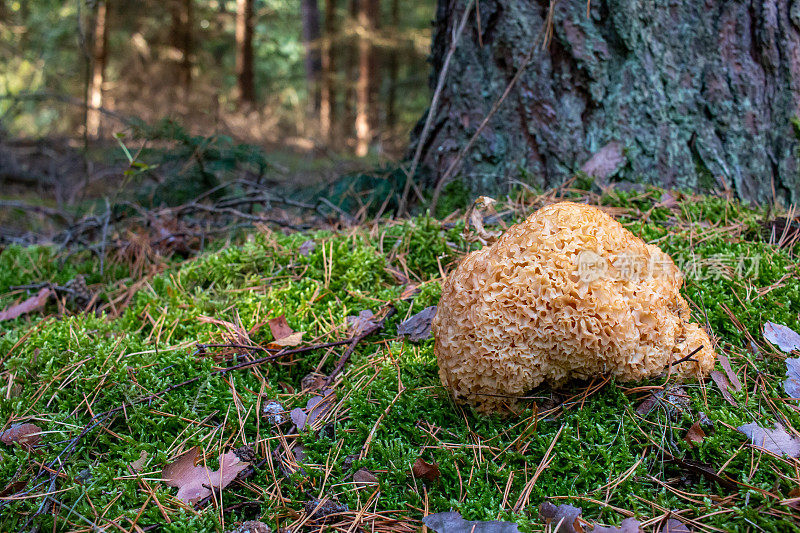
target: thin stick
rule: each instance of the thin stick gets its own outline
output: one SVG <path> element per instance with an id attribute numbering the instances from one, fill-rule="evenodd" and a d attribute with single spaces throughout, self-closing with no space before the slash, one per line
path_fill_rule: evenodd
<path id="1" fill-rule="evenodd" d="M 414 176 L 418 166 L 425 143 L 435 115 L 447 75 L 452 57 L 468 20 L 469 16 L 474 0 L 468 0 L 466 7 L 459 24 L 455 32 L 452 37 L 450 45 L 442 67 L 423 128 L 417 143 L 417 145 L 411 165 L 406 175 L 406 180 L 403 193 L 397 210 L 398 215 L 403 215 L 406 210 L 408 195 L 411 187 L 414 186 L 416 193 L 422 202 L 422 197 L 414 181 Z"/>
<path id="2" fill-rule="evenodd" d="M 498 110 L 532 60 L 537 50 L 539 40 L 548 24 L 545 22 L 540 29 L 529 51 L 522 64 L 508 84 L 502 95 L 494 104 L 469 141 L 462 149 L 449 165 L 445 172 L 439 179 L 436 185 L 429 209 L 434 212 L 442 189 L 452 176 L 466 155 L 471 149 L 490 120 Z M 555 2 L 555 0 L 551 0 L 551 4 Z"/>
<path id="3" fill-rule="evenodd" d="M 396 309 L 391 303 L 389 309 L 384 317 L 378 322 L 368 328 L 358 335 L 354 337 L 345 351 L 339 359 L 336 366 L 329 376 L 326 379 L 326 386 L 331 384 L 347 363 L 358 343 L 365 338 L 380 330 L 384 327 L 386 320 L 396 313 Z"/>

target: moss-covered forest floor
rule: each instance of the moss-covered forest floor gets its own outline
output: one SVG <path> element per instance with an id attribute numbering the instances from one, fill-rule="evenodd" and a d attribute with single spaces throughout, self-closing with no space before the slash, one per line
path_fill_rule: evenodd
<path id="1" fill-rule="evenodd" d="M 373 222 L 343 229 L 295 231 L 259 225 L 239 238 L 215 241 L 197 258 L 165 261 L 157 268 L 122 255 L 104 259 L 102 275 L 97 254 L 44 247 L 6 247 L 0 254 L 0 309 L 26 299 L 48 281 L 57 287 L 45 307 L 0 324 L 0 418 L 4 430 L 22 422 L 39 426 L 42 440 L 32 446 L 0 443 L 0 531 L 43 531 L 226 531 L 251 518 L 292 531 L 416 531 L 426 514 L 456 510 L 469 520 L 509 520 L 525 531 L 554 530 L 538 516 L 542 501 L 581 507 L 585 532 L 596 523 L 616 525 L 634 516 L 646 531 L 660 531 L 671 517 L 694 531 L 799 531 L 800 461 L 755 447 L 735 428 L 754 422 L 770 429 L 776 421 L 795 437 L 800 424 L 797 401 L 785 398 L 786 355 L 762 337 L 767 320 L 800 330 L 800 280 L 792 227 L 785 233 L 773 210 L 751 210 L 725 198 L 688 196 L 652 190 L 598 194 L 567 190 L 540 196 L 522 191 L 498 208 L 506 225 L 561 197 L 602 205 L 631 231 L 669 253 L 687 274 L 683 293 L 693 307 L 693 316 L 712 332 L 731 369 L 716 369 L 742 387 L 722 391 L 712 379 L 677 386 L 671 377 L 644 383 L 620 383 L 601 377 L 560 390 L 536 389 L 513 417 L 483 416 L 453 402 L 439 381 L 432 339 L 414 343 L 397 335 L 398 323 L 438 301 L 442 278 L 475 243 L 465 238 L 463 216 Z M 237 479 L 194 504 L 185 504 L 161 478 L 164 467 L 195 447 L 199 450 L 199 469 L 222 470 L 247 462 Z M 284 315 L 291 332 L 304 332 L 301 342 L 285 347 L 277 345 L 269 321 Z M 85 302 L 62 288 L 82 273 L 97 312 L 80 312 Z M 365 311 L 375 312 L 374 333 L 361 338 L 347 318 Z M 306 426 L 297 431 L 298 413 L 314 399 Z M 346 351 L 353 354 L 329 384 L 324 383 Z M 702 437 L 687 431 L 702 418 Z"/>

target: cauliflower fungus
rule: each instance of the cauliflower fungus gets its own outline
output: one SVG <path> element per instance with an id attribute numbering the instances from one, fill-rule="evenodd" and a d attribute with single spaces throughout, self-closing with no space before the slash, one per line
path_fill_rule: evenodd
<path id="1" fill-rule="evenodd" d="M 689 322 L 690 310 L 679 292 L 683 277 L 669 256 L 654 245 L 646 244 L 601 210 L 590 206 L 564 202 L 541 208 L 523 222 L 511 227 L 496 243 L 468 255 L 450 275 L 444 285 L 433 327 L 440 378 L 457 399 L 465 399 L 486 413 L 514 405 L 516 398 L 543 382 L 556 386 L 571 378 L 586 379 L 603 374 L 610 374 L 625 382 L 655 376 L 672 366 L 671 371 L 685 378 L 711 371 L 716 357 L 708 334 L 696 324 Z"/>

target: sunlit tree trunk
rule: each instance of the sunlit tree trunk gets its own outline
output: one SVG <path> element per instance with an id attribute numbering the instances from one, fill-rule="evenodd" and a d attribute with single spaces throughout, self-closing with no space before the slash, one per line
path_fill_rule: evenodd
<path id="1" fill-rule="evenodd" d="M 91 137 L 98 137 L 100 130 L 100 124 L 101 114 L 99 109 L 102 105 L 102 89 L 107 58 L 107 11 L 108 7 L 106 1 L 100 1 L 97 5 L 94 28 L 94 40 L 92 50 L 92 74 L 89 80 L 87 100 L 89 104 L 86 119 L 87 134 Z"/>
<path id="2" fill-rule="evenodd" d="M 359 65 L 356 93 L 357 98 L 355 127 L 356 131 L 356 156 L 366 156 L 373 136 L 373 119 L 371 106 L 375 85 L 375 63 L 373 45 L 376 30 L 379 24 L 379 0 L 359 0 L 358 11 L 358 19 L 360 36 L 358 45 Z"/>
<path id="3" fill-rule="evenodd" d="M 301 0 L 302 37 L 305 49 L 305 67 L 310 107 L 313 109 L 318 109 L 319 96 L 320 54 L 319 42 L 320 38 L 320 18 L 318 4 L 317 0 Z"/>
<path id="4" fill-rule="evenodd" d="M 253 48 L 253 0 L 237 0 L 237 9 L 235 34 L 236 46 L 236 69 L 240 104 L 247 105 L 253 105 L 255 101 Z"/>
<path id="5" fill-rule="evenodd" d="M 335 118 L 335 112 L 336 100 L 334 79 L 335 75 L 335 66 L 333 44 L 337 33 L 336 22 L 336 12 L 337 4 L 336 0 L 325 0 L 325 7 L 324 34 L 322 43 L 321 64 L 321 70 L 322 84 L 320 92 L 320 105 L 319 109 L 320 123 L 320 131 L 323 138 L 329 143 L 333 140 L 332 131 Z"/>
<path id="6" fill-rule="evenodd" d="M 397 119 L 396 114 L 396 100 L 399 65 L 398 50 L 399 42 L 395 41 L 392 45 L 389 55 L 388 64 L 388 89 L 387 94 L 386 117 L 387 127 L 392 130 L 396 124 Z M 390 23 L 395 32 L 399 32 L 400 19 L 399 0 L 392 0 L 391 5 L 390 17 L 391 17 Z"/>
<path id="7" fill-rule="evenodd" d="M 173 38 L 175 45 L 181 53 L 181 60 L 179 66 L 179 82 L 187 95 L 190 90 L 192 78 L 193 28 L 193 0 L 174 0 L 172 4 L 172 18 Z"/>

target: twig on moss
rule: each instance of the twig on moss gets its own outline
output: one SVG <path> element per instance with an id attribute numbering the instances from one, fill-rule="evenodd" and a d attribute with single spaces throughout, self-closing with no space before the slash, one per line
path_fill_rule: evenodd
<path id="1" fill-rule="evenodd" d="M 326 386 L 331 384 L 342 370 L 350 358 L 355 348 L 362 340 L 380 330 L 384 327 L 387 320 L 396 313 L 396 309 L 393 304 L 389 304 L 387 312 L 380 321 L 369 327 L 359 334 L 353 337 L 345 351 L 339 359 L 333 371 L 327 377 L 325 381 Z"/>

